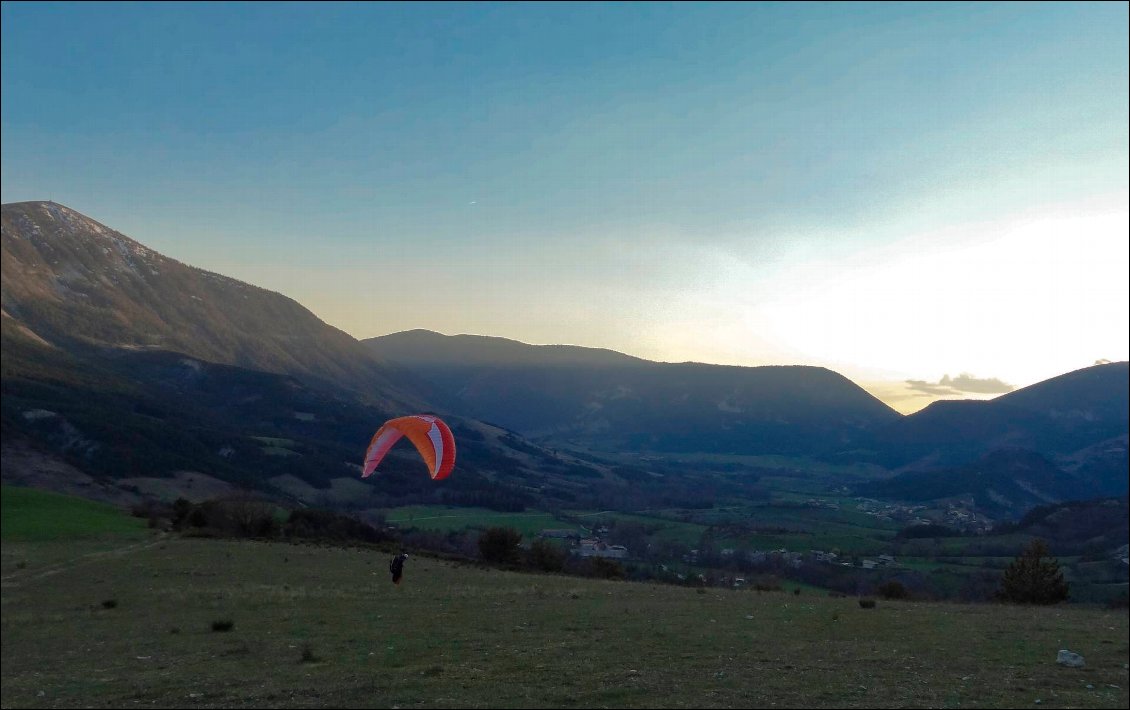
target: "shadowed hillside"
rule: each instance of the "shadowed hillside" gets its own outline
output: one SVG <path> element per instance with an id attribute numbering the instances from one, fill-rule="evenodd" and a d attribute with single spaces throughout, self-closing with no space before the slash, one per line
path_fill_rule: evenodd
<path id="1" fill-rule="evenodd" d="M 1127 433 L 1130 428 L 1130 363 L 1120 362 L 1092 366 L 1041 382 L 989 401 L 941 401 L 876 431 L 873 447 L 880 452 L 879 462 L 890 467 L 923 470 L 947 469 L 968 464 L 997 449 L 1022 449 L 1042 455 L 1070 474 L 1078 497 L 1125 494 L 1127 490 Z"/>
<path id="2" fill-rule="evenodd" d="M 688 363 L 657 363 L 610 351 L 572 346 L 538 346 L 483 336 L 446 336 L 425 331 L 410 331 L 363 341 L 376 355 L 415 373 L 446 395 L 442 402 L 454 411 L 500 424 L 528 436 L 605 450 L 815 454 L 849 447 L 864 432 L 899 419 L 900 415 L 842 376 L 822 368 L 794 366 L 778 367 L 738 367 Z"/>

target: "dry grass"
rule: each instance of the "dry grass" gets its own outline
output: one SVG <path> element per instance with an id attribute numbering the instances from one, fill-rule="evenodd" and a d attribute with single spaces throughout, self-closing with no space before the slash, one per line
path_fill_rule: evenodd
<path id="1" fill-rule="evenodd" d="M 720 590 L 697 594 L 693 589 L 502 572 L 412 556 L 400 587 L 389 583 L 386 552 L 198 539 L 177 539 L 39 576 L 33 563 L 5 577 L 2 600 L 2 706 L 7 707 L 392 707 L 1034 707 L 1127 707 L 1128 613 L 1072 607 L 1041 609 L 880 601 L 875 609 L 861 609 L 855 599 Z M 1067 670 L 1054 664 L 1061 647 L 1084 655 L 1087 667 Z M 210 623 L 219 617 L 235 622 L 230 633 L 213 633 Z M 108 597 L 119 601 L 112 611 L 100 606 Z"/>

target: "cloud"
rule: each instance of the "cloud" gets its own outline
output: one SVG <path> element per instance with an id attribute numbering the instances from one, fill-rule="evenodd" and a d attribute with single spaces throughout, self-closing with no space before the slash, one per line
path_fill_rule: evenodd
<path id="1" fill-rule="evenodd" d="M 983 394 L 1001 394 L 1013 391 L 1015 387 L 997 378 L 977 378 L 967 373 L 963 373 L 951 380 L 948 375 L 944 376 L 939 384 L 951 386 L 960 391 Z"/>
<path id="2" fill-rule="evenodd" d="M 951 387 L 943 386 L 920 380 L 907 380 L 906 383 L 911 389 L 920 392 L 924 395 L 950 395 L 959 393 Z"/>
<path id="3" fill-rule="evenodd" d="M 1112 362 L 1111 360 L 1104 358 L 1102 358 L 1095 361 L 1094 364 L 1095 365 L 1111 364 Z"/>
<path id="4" fill-rule="evenodd" d="M 912 389 L 927 395 L 936 396 L 947 396 L 960 395 L 965 393 L 982 394 L 1001 394 L 1013 391 L 1016 387 L 996 378 L 978 378 L 968 373 L 963 373 L 952 378 L 947 374 L 936 383 L 919 380 L 907 380 L 906 384 Z"/>

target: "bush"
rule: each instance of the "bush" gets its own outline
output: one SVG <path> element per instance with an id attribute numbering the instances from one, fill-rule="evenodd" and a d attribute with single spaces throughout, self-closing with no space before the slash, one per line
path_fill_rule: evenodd
<path id="1" fill-rule="evenodd" d="M 955 537 L 961 535 L 960 531 L 941 524 L 931 523 L 919 523 L 903 528 L 896 534 L 895 539 L 901 540 L 948 537 Z"/>
<path id="2" fill-rule="evenodd" d="M 591 572 L 592 576 L 605 579 L 624 579 L 625 574 L 622 566 L 616 561 L 599 557 L 595 557 L 591 559 Z"/>
<path id="3" fill-rule="evenodd" d="M 305 663 L 309 663 L 316 662 L 320 660 L 313 651 L 311 644 L 308 642 L 303 644 L 300 658 L 300 662 Z"/>
<path id="4" fill-rule="evenodd" d="M 478 545 L 481 557 L 485 561 L 500 564 L 512 564 L 520 561 L 520 550 L 521 534 L 512 528 L 498 527 L 493 527 L 486 530 L 479 538 Z"/>
<path id="5" fill-rule="evenodd" d="M 538 539 L 533 542 L 527 554 L 527 560 L 530 567 L 539 571 L 556 572 L 563 570 L 565 559 L 565 552 L 548 541 Z"/>
<path id="6" fill-rule="evenodd" d="M 896 580 L 890 580 L 878 586 L 877 593 L 885 599 L 889 600 L 896 599 L 910 599 L 910 592 L 902 583 Z"/>
<path id="7" fill-rule="evenodd" d="M 227 619 L 219 620 L 213 621 L 211 627 L 213 631 L 220 632 L 226 632 L 231 630 L 234 626 L 234 621 Z"/>
<path id="8" fill-rule="evenodd" d="M 859 606 L 864 609 L 872 609 L 876 607 L 876 600 L 864 598 L 859 600 Z"/>
<path id="9" fill-rule="evenodd" d="M 353 518 L 327 510 L 319 509 L 296 509 L 291 511 L 283 529 L 284 536 L 288 538 L 337 541 L 342 542 L 359 542 L 376 543 L 391 540 L 391 536 L 380 530 Z"/>
<path id="10" fill-rule="evenodd" d="M 1043 605 L 1052 605 L 1068 599 L 1069 587 L 1056 560 L 1049 557 L 1046 543 L 1040 539 L 1035 539 L 1029 545 L 1010 565 L 1005 571 L 1000 586 L 995 595 L 997 600 L 1009 603 Z"/>

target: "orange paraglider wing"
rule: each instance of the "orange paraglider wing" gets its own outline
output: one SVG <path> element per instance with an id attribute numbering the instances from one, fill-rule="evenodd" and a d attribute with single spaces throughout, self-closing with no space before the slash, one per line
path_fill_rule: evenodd
<path id="1" fill-rule="evenodd" d="M 380 427 L 372 438 L 365 455 L 362 478 L 366 478 L 372 474 L 388 452 L 402 437 L 406 437 L 413 443 L 428 466 L 432 480 L 441 480 L 449 475 L 454 465 L 455 457 L 455 445 L 453 436 L 448 426 L 440 419 L 432 415 L 411 415 L 389 420 Z"/>

